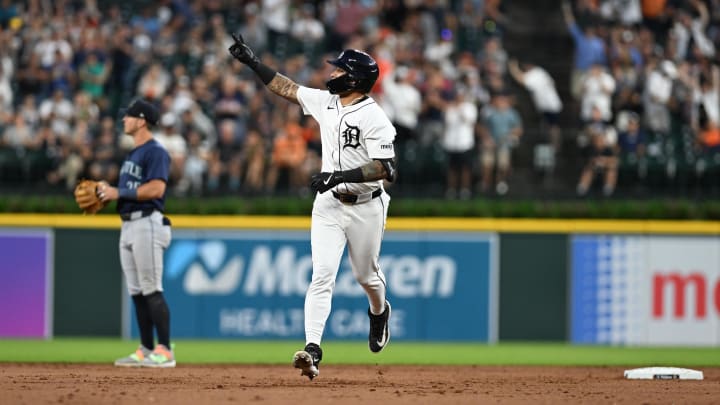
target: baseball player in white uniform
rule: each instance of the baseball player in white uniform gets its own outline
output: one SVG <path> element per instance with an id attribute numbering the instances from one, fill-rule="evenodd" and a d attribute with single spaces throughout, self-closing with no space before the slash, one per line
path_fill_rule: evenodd
<path id="1" fill-rule="evenodd" d="M 318 367 L 322 357 L 321 342 L 325 325 L 330 313 L 332 294 L 341 260 L 346 244 L 354 277 L 366 292 L 369 303 L 369 349 L 378 354 L 387 344 L 391 335 L 388 326 L 391 308 L 386 298 L 385 276 L 379 267 L 378 260 L 390 198 L 383 188 L 383 180 L 394 181 L 396 177 L 395 158 L 393 143 L 396 132 L 386 114 L 368 94 L 378 77 L 379 69 L 374 59 L 365 52 L 349 49 L 328 62 L 336 67 L 326 84 L 327 90 L 313 89 L 301 86 L 262 63 L 240 37 L 233 36 L 235 43 L 228 49 L 233 57 L 251 68 L 271 91 L 301 106 L 306 115 L 312 115 L 320 125 L 322 148 L 322 171 L 312 176 L 311 187 L 316 193 L 312 213 L 311 242 L 313 266 L 312 279 L 305 299 L 305 323 L 306 347 L 293 356 L 293 365 L 312 380 L 320 373 Z"/>

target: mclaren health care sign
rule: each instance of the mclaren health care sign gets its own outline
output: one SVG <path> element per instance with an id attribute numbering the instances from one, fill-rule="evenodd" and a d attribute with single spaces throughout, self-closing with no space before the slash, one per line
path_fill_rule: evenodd
<path id="1" fill-rule="evenodd" d="M 605 236 L 575 236 L 572 240 L 572 342 L 577 343 L 623 344 L 634 345 L 689 345 L 720 346 L 720 237 L 641 236 Z"/>
<path id="2" fill-rule="evenodd" d="M 206 231 L 177 231 L 165 256 L 164 288 L 171 311 L 172 336 L 177 338 L 304 339 L 304 297 L 312 272 L 309 232 L 240 231 L 236 232 Z M 393 308 L 391 320 L 393 339 L 450 341 L 455 340 L 494 342 L 497 338 L 497 236 L 493 234 L 388 232 L 385 236 L 379 263 L 386 275 L 389 299 Z M 368 303 L 365 293 L 355 281 L 345 253 L 336 281 L 331 313 L 326 326 L 324 339 L 368 339 Z M 133 336 L 138 336 L 133 315 L 126 317 Z M 133 313 L 129 303 L 125 306 L 129 314 Z"/>

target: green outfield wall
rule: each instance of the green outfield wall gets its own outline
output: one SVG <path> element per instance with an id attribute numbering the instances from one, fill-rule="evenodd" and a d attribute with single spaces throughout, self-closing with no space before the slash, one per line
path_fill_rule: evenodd
<path id="1" fill-rule="evenodd" d="M 119 260 L 118 243 L 119 231 L 102 229 L 74 229 L 56 228 L 55 232 L 54 285 L 54 300 L 53 328 L 55 336 L 120 336 L 121 332 L 122 275 Z"/>
<path id="2" fill-rule="evenodd" d="M 499 335 L 499 340 L 533 340 L 562 341 L 567 339 L 567 300 L 568 288 L 567 277 L 568 236 L 561 234 L 524 234 L 500 233 Z"/>

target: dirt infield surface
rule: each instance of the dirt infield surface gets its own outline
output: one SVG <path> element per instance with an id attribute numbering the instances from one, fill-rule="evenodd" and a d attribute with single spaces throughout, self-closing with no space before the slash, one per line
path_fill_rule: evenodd
<path id="1" fill-rule="evenodd" d="M 0 367 L 0 403 L 7 404 L 258 404 L 433 404 L 559 404 L 716 404 L 720 402 L 720 368 L 701 369 L 705 375 L 704 381 L 630 381 L 623 378 L 624 369 L 615 367 L 420 366 L 344 366 L 328 365 L 321 368 L 321 375 L 311 382 L 289 366 L 199 365 L 180 365 L 174 369 L 122 369 L 107 365 L 71 364 L 22 364 L 2 363 Z"/>

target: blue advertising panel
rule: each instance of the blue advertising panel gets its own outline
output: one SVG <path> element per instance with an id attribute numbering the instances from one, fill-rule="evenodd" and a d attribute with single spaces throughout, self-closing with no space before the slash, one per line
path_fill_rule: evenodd
<path id="1" fill-rule="evenodd" d="M 309 232 L 271 231 L 177 231 L 165 256 L 164 288 L 171 311 L 172 337 L 186 338 L 304 339 L 304 297 L 312 272 Z M 416 340 L 439 340 L 495 341 L 497 336 L 497 238 L 494 234 L 389 232 L 385 235 L 379 264 L 386 275 L 389 299 L 393 308 L 391 323 L 393 339 Z M 368 331 L 367 298 L 353 277 L 346 254 L 336 280 L 331 313 L 326 326 L 324 339 L 366 339 Z M 139 336 L 133 317 L 130 322 L 131 336 Z"/>
<path id="2" fill-rule="evenodd" d="M 571 243 L 572 260 L 571 325 L 571 342 L 576 343 L 596 343 L 598 332 L 599 307 L 598 302 L 599 297 L 598 290 L 598 264 L 605 259 L 598 256 L 600 251 L 608 251 L 602 248 L 607 245 L 609 239 L 602 239 L 595 236 L 574 236 Z"/>

